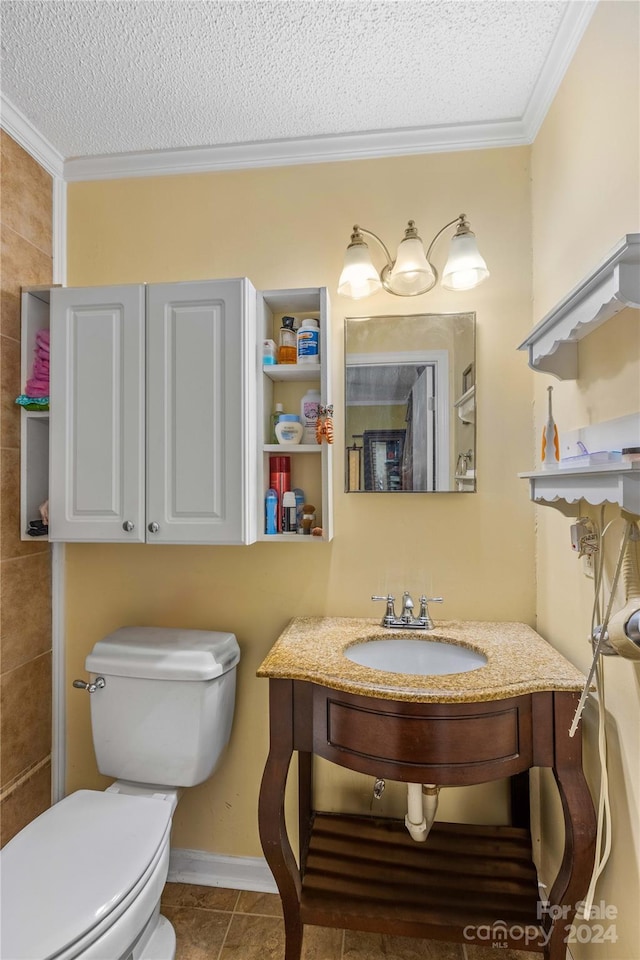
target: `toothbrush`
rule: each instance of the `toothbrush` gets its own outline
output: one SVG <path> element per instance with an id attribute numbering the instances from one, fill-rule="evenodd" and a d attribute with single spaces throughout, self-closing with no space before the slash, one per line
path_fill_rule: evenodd
<path id="1" fill-rule="evenodd" d="M 553 418 L 552 409 L 552 398 L 553 386 L 548 386 L 548 417 L 547 422 L 543 430 L 541 456 L 543 465 L 557 465 L 560 459 L 559 439 L 557 427 Z"/>

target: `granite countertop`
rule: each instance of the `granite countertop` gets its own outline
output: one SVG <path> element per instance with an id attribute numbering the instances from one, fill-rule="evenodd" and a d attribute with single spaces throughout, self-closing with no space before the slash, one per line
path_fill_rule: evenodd
<path id="1" fill-rule="evenodd" d="M 584 675 L 538 634 L 523 622 L 436 621 L 434 631 L 393 630 L 381 627 L 380 620 L 331 617 L 294 618 L 281 634 L 257 671 L 257 677 L 300 680 L 359 695 L 388 699 L 419 702 L 471 702 L 496 700 L 539 691 L 581 691 L 585 681 Z M 400 674 L 359 665 L 342 655 L 347 647 L 364 639 L 390 639 L 395 637 L 415 640 L 444 641 L 475 649 L 487 657 L 487 664 L 475 670 L 463 673 L 432 676 Z"/>

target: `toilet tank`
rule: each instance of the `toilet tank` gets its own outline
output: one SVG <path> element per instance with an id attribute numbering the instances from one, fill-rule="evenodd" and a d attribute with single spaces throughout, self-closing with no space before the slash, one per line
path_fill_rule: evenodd
<path id="1" fill-rule="evenodd" d="M 144 784 L 187 787 L 203 782 L 212 774 L 230 737 L 235 702 L 236 672 L 240 651 L 234 633 L 147 627 L 123 627 L 96 643 L 84 664 L 94 680 L 99 675 L 106 682 L 90 696 L 92 731 L 98 769 L 105 775 Z"/>

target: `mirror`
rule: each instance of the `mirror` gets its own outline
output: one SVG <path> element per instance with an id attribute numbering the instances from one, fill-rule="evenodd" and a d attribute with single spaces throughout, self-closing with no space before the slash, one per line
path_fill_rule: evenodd
<path id="1" fill-rule="evenodd" d="M 346 492 L 476 492 L 475 394 L 475 313 L 345 318 L 345 402 Z"/>

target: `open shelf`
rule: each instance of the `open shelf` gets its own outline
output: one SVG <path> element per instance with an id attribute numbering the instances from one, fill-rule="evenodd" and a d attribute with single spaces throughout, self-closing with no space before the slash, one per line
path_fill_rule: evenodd
<path id="1" fill-rule="evenodd" d="M 578 361 L 577 342 L 626 307 L 640 308 L 640 234 L 627 234 L 595 269 L 591 272 L 541 320 L 517 349 L 529 351 L 529 364 L 533 369 L 549 373 L 560 379 L 576 379 L 578 375 Z"/>
<path id="2" fill-rule="evenodd" d="M 320 382 L 321 378 L 321 369 L 319 364 L 303 364 L 299 365 L 295 364 L 265 364 L 262 369 L 264 374 L 271 380 L 275 382 L 302 382 L 306 381 L 315 382 Z"/>
<path id="3" fill-rule="evenodd" d="M 574 515 L 576 511 L 570 507 L 583 499 L 592 505 L 598 505 L 606 502 L 615 503 L 629 513 L 640 515 L 640 461 L 595 464 L 571 468 L 553 468 L 541 471 L 521 473 L 517 476 L 529 480 L 531 499 L 537 503 L 553 505 L 568 515 Z"/>
<path id="4" fill-rule="evenodd" d="M 435 822 L 426 842 L 418 845 L 410 838 L 402 821 L 317 813 L 314 818 L 303 875 L 300 914 L 302 923 L 388 933 L 390 920 L 396 934 L 480 944 L 483 929 L 496 927 L 501 947 L 523 948 L 521 929 L 528 929 L 533 936 L 526 949 L 542 951 L 543 933 L 538 914 L 537 874 L 532 859 L 530 834 L 527 828 Z"/>
<path id="5" fill-rule="evenodd" d="M 454 403 L 454 407 L 460 420 L 464 423 L 475 423 L 475 385 L 473 385 L 457 400 Z"/>
<path id="6" fill-rule="evenodd" d="M 257 490 L 258 542 L 328 542 L 333 538 L 332 475 L 333 446 L 325 442 L 318 444 L 280 444 L 271 442 L 271 418 L 276 402 L 282 403 L 285 413 L 299 414 L 301 400 L 311 385 L 320 392 L 321 402 L 325 406 L 333 403 L 331 388 L 331 373 L 330 308 L 326 288 L 306 288 L 300 289 L 259 291 L 258 297 L 258 340 L 271 339 L 276 341 L 283 315 L 316 318 L 319 323 L 319 362 L 299 364 L 263 364 L 260 356 L 258 374 L 257 407 L 258 439 L 258 477 Z M 304 490 L 305 502 L 314 505 L 316 524 L 323 532 L 321 537 L 264 533 L 264 498 L 270 484 L 270 459 L 272 455 L 288 457 L 291 463 L 291 487 Z"/>
<path id="7" fill-rule="evenodd" d="M 30 521 L 40 519 L 39 506 L 48 499 L 49 489 L 49 411 L 32 411 L 21 408 L 21 463 L 20 534 L 22 540 L 28 541 L 34 539 L 47 541 L 48 537 L 31 538 L 27 532 Z M 36 342 L 36 335 L 39 330 L 49 328 L 50 287 L 24 287 L 21 292 L 21 389 L 24 390 L 32 368 Z"/>
<path id="8" fill-rule="evenodd" d="M 290 445 L 280 444 L 266 444 L 262 447 L 264 452 L 283 455 L 288 455 L 292 453 L 303 454 L 307 453 L 312 454 L 320 454 L 322 451 L 322 445 L 318 444 L 294 444 Z"/>

